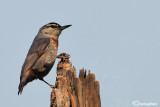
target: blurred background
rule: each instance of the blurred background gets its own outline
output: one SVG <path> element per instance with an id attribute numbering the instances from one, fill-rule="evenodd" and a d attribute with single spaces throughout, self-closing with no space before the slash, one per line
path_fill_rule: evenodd
<path id="1" fill-rule="evenodd" d="M 0 46 L 0 64 L 1 70 L 0 85 L 0 107 L 7 107 L 11 106 L 16 107 L 44 107 L 50 105 L 50 94 L 52 89 L 42 82 L 38 80 L 32 82 L 25 87 L 21 96 L 17 95 L 21 68 L 22 66 L 30 46 L 40 27 L 50 22 L 56 22 L 62 25 L 72 24 L 73 26 L 63 31 L 59 39 L 59 47 L 58 54 L 64 52 L 65 52 L 71 55 L 70 60 L 75 67 L 78 75 L 79 69 L 84 68 L 87 70 L 91 70 L 96 75 L 96 79 L 100 82 L 100 90 L 102 107 L 133 107 L 132 102 L 136 100 L 142 102 L 155 102 L 160 104 L 160 92 L 159 94 L 160 87 L 159 83 L 160 79 L 160 37 L 160 16 L 159 12 L 160 8 L 160 0 L 82 0 L 66 0 L 62 1 L 58 0 L 29 0 L 25 1 L 19 0 L 2 0 L 0 4 L 0 35 L 1 39 Z M 50 83 L 55 84 L 57 60 L 51 72 L 44 78 Z"/>

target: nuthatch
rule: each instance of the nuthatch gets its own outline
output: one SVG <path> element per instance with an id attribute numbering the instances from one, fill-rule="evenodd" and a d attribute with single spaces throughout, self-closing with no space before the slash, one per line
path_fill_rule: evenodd
<path id="1" fill-rule="evenodd" d="M 28 53 L 22 68 L 21 72 L 19 88 L 18 94 L 21 94 L 24 86 L 29 82 L 34 81 L 32 80 L 38 79 L 43 81 L 52 87 L 53 86 L 49 84 L 42 78 L 47 75 L 53 66 L 55 62 L 57 56 L 58 44 L 58 40 L 59 36 L 63 30 L 71 26 L 72 25 L 60 26 L 59 24 L 55 23 L 49 23 L 40 28 L 40 29 L 31 46 Z"/>

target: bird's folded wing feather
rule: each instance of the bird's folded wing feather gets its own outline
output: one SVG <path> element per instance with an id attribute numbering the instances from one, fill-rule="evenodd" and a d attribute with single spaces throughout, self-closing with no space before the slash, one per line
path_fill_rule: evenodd
<path id="1" fill-rule="evenodd" d="M 21 75 L 25 72 L 29 70 L 41 56 L 44 52 L 45 50 L 48 46 L 50 42 L 50 39 L 48 38 L 43 38 L 36 40 L 37 39 L 34 40 L 28 53 L 22 68 Z"/>

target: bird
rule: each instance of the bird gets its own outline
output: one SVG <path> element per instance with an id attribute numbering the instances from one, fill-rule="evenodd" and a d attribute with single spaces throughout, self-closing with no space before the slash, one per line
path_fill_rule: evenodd
<path id="1" fill-rule="evenodd" d="M 57 57 L 58 45 L 58 39 L 62 31 L 67 28 L 71 26 L 72 25 L 68 25 L 62 26 L 57 23 L 53 22 L 52 22 L 45 25 L 40 28 L 38 33 L 36 37 L 35 37 L 29 50 L 23 65 L 21 70 L 20 81 L 18 89 L 18 95 L 23 93 L 22 92 L 25 85 L 26 86 L 28 83 L 33 81 L 34 80 L 38 79 L 44 82 L 49 85 L 49 86 L 53 88 L 54 86 L 51 85 L 43 79 L 50 71 L 54 64 Z"/>

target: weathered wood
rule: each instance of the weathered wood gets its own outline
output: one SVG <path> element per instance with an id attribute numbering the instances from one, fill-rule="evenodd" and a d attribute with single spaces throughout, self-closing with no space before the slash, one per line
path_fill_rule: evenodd
<path id="1" fill-rule="evenodd" d="M 99 85 L 100 85 L 98 81 L 95 80 L 95 75 L 89 71 L 88 75 L 84 69 L 81 69 L 79 74 L 79 78 L 77 78 L 76 73 L 76 71 L 74 67 L 72 67 L 72 63 L 69 60 L 70 55 L 66 54 L 67 53 L 63 53 L 61 54 L 57 57 L 62 59 L 61 60 L 58 64 L 57 67 L 57 76 L 56 80 L 55 87 L 52 91 L 51 96 L 51 103 L 50 107 L 101 107 L 100 92 Z"/>

